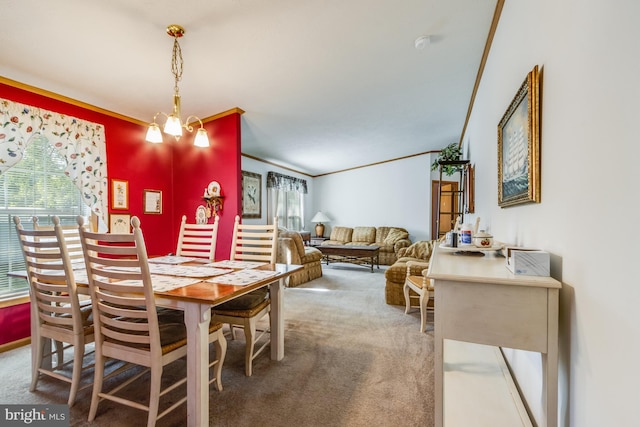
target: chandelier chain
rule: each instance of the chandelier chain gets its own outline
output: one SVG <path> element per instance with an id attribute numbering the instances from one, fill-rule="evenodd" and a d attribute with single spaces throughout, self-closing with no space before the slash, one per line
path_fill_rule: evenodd
<path id="1" fill-rule="evenodd" d="M 177 37 L 175 37 L 174 40 L 172 59 L 171 71 L 175 79 L 174 90 L 176 94 L 179 92 L 178 83 L 181 79 L 183 70 L 183 61 L 181 49 Z"/>

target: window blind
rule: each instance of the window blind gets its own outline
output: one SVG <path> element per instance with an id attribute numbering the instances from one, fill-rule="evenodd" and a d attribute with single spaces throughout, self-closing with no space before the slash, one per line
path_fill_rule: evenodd
<path id="1" fill-rule="evenodd" d="M 38 216 L 40 225 L 51 225 L 51 216 L 56 215 L 60 217 L 63 224 L 75 225 L 77 215 L 89 216 L 90 209 L 83 203 L 80 192 L 64 172 L 66 161 L 44 138 L 36 135 L 33 143 L 25 150 L 22 160 L 0 176 L 0 299 L 27 294 L 29 286 L 24 279 L 8 278 L 6 272 L 25 269 L 23 257 L 15 229 L 13 216 L 19 216 L 24 227 L 30 229 L 32 225 L 32 216 Z"/>

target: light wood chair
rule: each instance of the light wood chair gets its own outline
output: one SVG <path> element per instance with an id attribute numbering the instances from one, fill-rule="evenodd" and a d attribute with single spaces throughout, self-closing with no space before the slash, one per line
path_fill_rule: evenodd
<path id="1" fill-rule="evenodd" d="M 217 239 L 219 216 L 216 215 L 213 223 L 199 224 L 191 223 L 187 223 L 187 218 L 185 214 L 182 217 L 178 240 L 176 251 L 176 256 L 181 256 L 199 258 L 205 258 L 212 262 L 215 260 L 215 255 Z M 222 390 L 221 374 L 224 357 L 226 350 L 226 340 L 221 329 L 223 324 L 218 322 L 211 322 L 210 327 L 209 343 L 216 344 L 216 354 L 222 354 L 222 361 L 218 358 L 214 359 L 210 364 L 210 368 L 214 368 L 213 375 L 209 383 L 215 382 L 219 391 Z M 224 345 L 224 350 L 220 347 Z"/>
<path id="2" fill-rule="evenodd" d="M 57 216 L 52 217 L 54 225 L 45 229 L 25 230 L 18 216 L 13 217 L 24 257 L 30 289 L 31 309 L 32 373 L 31 392 L 36 389 L 40 374 L 44 374 L 71 384 L 67 405 L 73 406 L 80 383 L 83 367 L 83 357 L 92 352 L 87 350 L 85 345 L 94 341 L 94 328 L 91 317 L 91 305 L 82 305 L 79 299 L 69 249 L 66 243 L 66 235 Z M 50 370 L 49 365 L 53 354 L 48 350 L 52 347 L 45 340 L 52 340 L 56 347 L 56 367 Z M 64 363 L 64 349 L 72 347 L 74 352 L 73 359 Z M 71 376 L 64 375 L 59 371 L 69 363 L 73 363 Z M 84 369 L 93 366 L 88 364 Z"/>
<path id="3" fill-rule="evenodd" d="M 201 224 L 186 223 L 187 218 L 184 214 L 182 218 L 176 251 L 176 255 L 180 256 L 202 258 L 208 258 L 210 261 L 214 261 L 215 255 L 219 216 L 216 215 L 213 223 Z"/>
<path id="4" fill-rule="evenodd" d="M 427 273 L 429 264 L 415 261 L 407 261 L 407 274 L 403 288 L 405 301 L 405 314 L 408 314 L 411 308 L 417 305 L 411 304 L 412 300 L 418 299 L 417 307 L 419 308 L 421 317 L 420 332 L 426 332 L 427 310 L 434 310 L 434 289 L 431 280 L 427 277 Z M 422 274 L 418 276 L 411 274 L 411 266 L 419 267 L 423 266 Z"/>
<path id="5" fill-rule="evenodd" d="M 246 344 L 245 355 L 245 376 L 252 376 L 252 361 L 264 350 L 269 343 L 269 339 L 265 339 L 261 346 L 255 351 L 256 344 L 269 332 L 268 328 L 261 330 L 257 330 L 257 323 L 270 313 L 271 304 L 268 289 L 264 287 L 237 298 L 212 309 L 212 320 L 230 325 L 232 340 L 234 336 L 234 326 L 242 327 L 244 331 Z M 248 225 L 240 224 L 240 218 L 236 215 L 230 255 L 230 260 L 259 261 L 274 264 L 276 259 L 278 226 L 276 217 L 272 225 Z"/>
<path id="6" fill-rule="evenodd" d="M 88 421 L 95 419 L 100 400 L 106 399 L 148 412 L 147 426 L 154 426 L 156 421 L 186 401 L 186 396 L 159 413 L 160 397 L 186 382 L 186 376 L 161 390 L 163 367 L 187 355 L 186 331 L 181 311 L 156 309 L 145 244 L 139 220 L 135 215 L 131 220 L 134 231 L 130 234 L 111 234 L 90 232 L 82 227 L 82 219 L 77 220 L 80 226 L 80 239 L 83 246 L 96 327 L 96 356 L 94 385 Z M 104 368 L 107 359 L 114 359 L 148 368 L 128 379 L 108 392 L 103 392 Z M 117 393 L 149 371 L 151 375 L 148 406 L 129 399 Z M 210 339 L 214 334 L 225 343 L 217 349 L 217 365 L 221 367 L 226 349 L 226 342 L 221 330 L 222 324 L 211 324 Z"/>

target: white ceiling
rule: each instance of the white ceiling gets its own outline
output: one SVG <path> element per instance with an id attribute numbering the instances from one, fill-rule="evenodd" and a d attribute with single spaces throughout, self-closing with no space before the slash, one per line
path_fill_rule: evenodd
<path id="1" fill-rule="evenodd" d="M 50 91 L 140 120 L 150 121 L 155 112 L 171 110 L 173 82 L 170 66 L 173 39 L 164 32 L 168 24 L 181 24 L 187 32 L 180 42 L 185 63 L 180 89 L 183 115 L 211 116 L 238 106 L 246 112 L 242 118 L 242 152 L 313 176 L 434 150 L 459 141 L 497 0 L 91 0 L 0 0 L 0 76 Z M 414 48 L 415 38 L 430 34 L 432 43 L 422 50 Z"/>

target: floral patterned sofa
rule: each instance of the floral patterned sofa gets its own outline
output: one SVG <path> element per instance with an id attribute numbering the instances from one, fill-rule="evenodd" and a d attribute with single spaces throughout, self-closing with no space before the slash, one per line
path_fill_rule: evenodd
<path id="1" fill-rule="evenodd" d="M 339 245 L 368 246 L 373 245 L 380 246 L 379 259 L 379 263 L 383 265 L 392 265 L 397 259 L 397 255 L 400 249 L 407 247 L 412 243 L 409 237 L 409 233 L 404 228 L 383 226 L 379 227 L 367 226 L 347 227 L 337 226 L 332 228 L 329 240 L 325 240 L 321 245 Z"/>
<path id="2" fill-rule="evenodd" d="M 289 277 L 287 286 L 294 287 L 317 278 L 322 277 L 322 270 L 321 265 L 322 253 L 316 248 L 304 245 L 301 235 L 297 232 L 280 229 L 278 234 L 277 255 L 276 261 L 279 263 L 288 264 L 302 265 L 304 269 L 294 273 Z"/>

